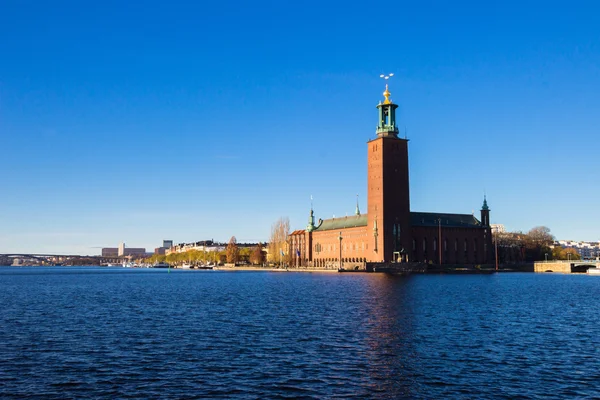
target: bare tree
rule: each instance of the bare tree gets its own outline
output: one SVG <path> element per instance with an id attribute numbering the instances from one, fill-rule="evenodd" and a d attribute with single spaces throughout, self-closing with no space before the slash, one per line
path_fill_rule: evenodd
<path id="1" fill-rule="evenodd" d="M 524 244 L 526 261 L 536 261 L 545 259 L 545 254 L 552 254 L 550 246 L 554 241 L 554 236 L 550 232 L 550 228 L 543 226 L 539 226 L 531 229 L 524 237 Z"/>
<path id="2" fill-rule="evenodd" d="M 550 229 L 545 226 L 538 226 L 531 229 L 527 234 L 529 239 L 543 245 L 549 245 L 554 242 L 554 236 L 550 233 Z"/>
<path id="3" fill-rule="evenodd" d="M 268 257 L 271 262 L 279 262 L 289 256 L 287 246 L 287 240 L 290 229 L 289 217 L 281 217 L 271 226 L 271 235 L 268 247 Z"/>

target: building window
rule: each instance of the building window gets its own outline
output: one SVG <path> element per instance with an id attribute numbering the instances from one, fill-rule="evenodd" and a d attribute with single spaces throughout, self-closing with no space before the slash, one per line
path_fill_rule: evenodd
<path id="1" fill-rule="evenodd" d="M 433 240 L 433 250 L 436 251 L 437 249 L 437 240 L 435 237 Z"/>
<path id="2" fill-rule="evenodd" d="M 415 251 L 416 249 L 416 241 L 414 238 L 412 241 L 412 250 Z"/>
<path id="3" fill-rule="evenodd" d="M 427 249 L 427 241 L 425 237 L 423 240 L 423 251 L 424 253 Z"/>

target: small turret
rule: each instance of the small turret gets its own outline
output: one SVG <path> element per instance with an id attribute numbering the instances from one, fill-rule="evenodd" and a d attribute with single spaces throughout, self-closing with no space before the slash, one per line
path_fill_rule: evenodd
<path id="1" fill-rule="evenodd" d="M 309 222 L 306 228 L 307 233 L 308 232 L 311 232 L 315 230 L 316 228 L 314 218 L 314 213 L 312 207 L 312 203 L 311 206 L 309 218 Z"/>
<path id="2" fill-rule="evenodd" d="M 481 210 L 481 222 L 483 226 L 490 226 L 489 218 L 490 210 L 487 203 L 486 197 L 484 194 L 484 199 L 483 204 Z"/>
<path id="3" fill-rule="evenodd" d="M 311 204 L 310 213 L 309 215 L 308 224 L 306 228 L 306 231 L 310 233 L 314 231 L 320 227 L 322 223 L 322 219 L 319 219 L 317 225 L 315 225 L 313 206 L 312 199 L 313 201 L 312 195 L 311 198 Z"/>
<path id="4" fill-rule="evenodd" d="M 395 111 L 398 105 L 394 104 L 390 98 L 391 93 L 390 92 L 387 83 L 384 93 L 383 91 L 384 99 L 383 103 L 380 102 L 377 106 L 379 110 L 379 121 L 376 132 L 378 137 L 397 137 L 398 133 L 398 128 L 396 125 L 396 120 Z"/>

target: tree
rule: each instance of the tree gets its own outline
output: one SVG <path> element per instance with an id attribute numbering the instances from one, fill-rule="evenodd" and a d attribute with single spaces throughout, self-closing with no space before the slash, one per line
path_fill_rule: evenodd
<path id="1" fill-rule="evenodd" d="M 241 262 L 245 262 L 248 263 L 252 253 L 253 249 L 249 247 L 241 247 L 240 250 L 239 255 L 239 259 Z"/>
<path id="2" fill-rule="evenodd" d="M 560 260 L 579 260 L 582 258 L 581 257 L 575 248 L 562 248 L 562 247 L 558 245 L 554 247 L 552 251 L 552 255 L 553 259 Z"/>
<path id="3" fill-rule="evenodd" d="M 578 253 L 576 249 L 572 248 L 566 248 L 564 249 L 565 259 L 576 260 L 580 260 L 581 258 L 580 254 Z"/>
<path id="4" fill-rule="evenodd" d="M 272 226 L 270 240 L 268 246 L 268 256 L 271 262 L 279 262 L 283 259 L 282 255 L 287 256 L 287 240 L 290 228 L 289 217 L 280 217 Z"/>
<path id="5" fill-rule="evenodd" d="M 235 236 L 232 236 L 230 240 L 226 249 L 226 254 L 227 262 L 235 264 L 239 261 L 239 250 Z"/>
<path id="6" fill-rule="evenodd" d="M 527 234 L 528 238 L 531 240 L 548 246 L 554 242 L 555 238 L 550 232 L 549 228 L 545 226 L 538 226 L 531 229 Z"/>
<path id="7" fill-rule="evenodd" d="M 250 256 L 250 262 L 253 264 L 261 264 L 264 262 L 265 256 L 264 258 L 264 253 L 262 247 L 263 247 L 261 243 L 258 243 L 256 247 L 253 250 Z"/>
<path id="8" fill-rule="evenodd" d="M 550 247 L 554 241 L 554 236 L 550 234 L 550 228 L 543 226 L 539 226 L 531 229 L 524 237 L 525 257 L 527 261 L 536 261 L 545 259 L 545 254 L 552 254 Z"/>

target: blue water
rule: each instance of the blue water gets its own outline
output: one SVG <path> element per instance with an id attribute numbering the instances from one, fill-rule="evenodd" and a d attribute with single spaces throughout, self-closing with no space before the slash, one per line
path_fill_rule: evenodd
<path id="1" fill-rule="evenodd" d="M 83 267 L 0 267 L 0 398 L 262 398 L 448 399 L 589 398 L 600 396 L 600 320 L 599 313 L 600 277 L 544 274 L 452 275 L 421 275 L 398 277 L 376 274 L 343 274 L 270 272 L 179 271 Z"/>

